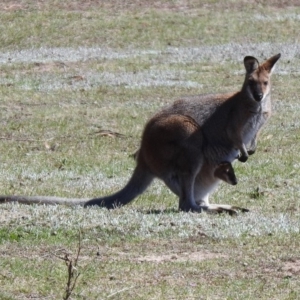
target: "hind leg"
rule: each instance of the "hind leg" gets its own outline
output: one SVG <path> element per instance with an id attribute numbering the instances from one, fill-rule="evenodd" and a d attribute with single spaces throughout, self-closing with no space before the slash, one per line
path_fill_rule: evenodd
<path id="1" fill-rule="evenodd" d="M 181 178 L 180 179 L 181 184 L 180 188 L 179 205 L 179 210 L 187 212 L 202 212 L 202 208 L 196 203 L 194 196 L 194 187 L 195 175 L 188 176 L 187 174 L 182 174 Z"/>
<path id="2" fill-rule="evenodd" d="M 223 212 L 228 213 L 231 215 L 235 215 L 239 213 L 237 212 L 249 212 L 249 210 L 241 207 L 224 204 L 210 204 L 208 200 L 209 195 L 207 195 L 207 197 L 202 200 L 196 200 L 196 202 L 202 209 L 204 211 L 208 213 L 221 213 Z"/>
<path id="3" fill-rule="evenodd" d="M 229 214 L 231 215 L 235 215 L 239 213 L 237 212 L 249 212 L 249 210 L 241 207 L 224 204 L 210 204 L 208 199 L 209 197 L 209 195 L 205 195 L 207 196 L 200 200 L 196 200 L 196 203 L 200 206 L 202 210 L 208 213 L 222 213 L 224 212 Z"/>
<path id="4" fill-rule="evenodd" d="M 228 213 L 231 215 L 235 215 L 239 213 L 237 212 L 249 212 L 249 210 L 241 207 L 224 204 L 210 204 L 209 201 L 209 194 L 206 195 L 206 196 L 199 200 L 199 198 L 195 198 L 197 199 L 196 202 L 202 209 L 204 211 L 208 213 L 221 213 L 223 212 Z"/>
<path id="5" fill-rule="evenodd" d="M 249 209 L 244 208 L 230 205 L 222 204 L 210 204 L 207 206 L 201 206 L 202 210 L 208 213 L 222 213 L 224 212 L 229 214 L 230 215 L 237 215 L 239 211 L 240 212 L 244 212 L 242 213 L 249 212 Z"/>
<path id="6" fill-rule="evenodd" d="M 194 190 L 195 174 L 193 173 L 178 171 L 179 172 L 174 172 L 167 177 L 162 178 L 167 187 L 176 195 L 179 197 L 179 210 L 189 212 L 201 212 L 202 210 L 196 202 L 194 195 Z"/>

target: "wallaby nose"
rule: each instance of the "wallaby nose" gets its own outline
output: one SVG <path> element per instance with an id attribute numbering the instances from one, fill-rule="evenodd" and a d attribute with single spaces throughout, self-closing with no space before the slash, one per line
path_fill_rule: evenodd
<path id="1" fill-rule="evenodd" d="M 262 94 L 264 93 L 259 93 L 254 95 L 256 101 L 258 101 L 258 102 L 262 100 L 264 95 Z"/>
<path id="2" fill-rule="evenodd" d="M 232 185 L 237 185 L 238 182 L 236 178 L 235 180 L 232 181 Z"/>

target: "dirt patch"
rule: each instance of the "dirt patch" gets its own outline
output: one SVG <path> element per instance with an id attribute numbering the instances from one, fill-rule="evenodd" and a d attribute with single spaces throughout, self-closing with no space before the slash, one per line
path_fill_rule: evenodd
<path id="1" fill-rule="evenodd" d="M 155 254 L 139 257 L 138 256 L 137 261 L 144 262 L 154 262 L 159 263 L 172 261 L 177 262 L 185 262 L 190 261 L 197 262 L 205 260 L 210 260 L 220 258 L 225 258 L 226 256 L 221 254 L 209 252 L 195 252 L 187 253 L 189 252 L 184 252 L 182 253 L 177 253 L 162 255 L 157 254 L 156 256 Z"/>
<path id="2" fill-rule="evenodd" d="M 297 260 L 292 260 L 285 262 L 283 267 L 282 268 L 283 273 L 284 271 L 285 276 L 289 276 L 300 275 L 300 259 L 295 259 Z"/>
<path id="3" fill-rule="evenodd" d="M 274 277 L 281 278 L 288 278 L 297 276 L 297 278 L 300 274 L 300 259 L 291 259 L 281 262 L 275 262 L 271 265 L 261 268 L 262 273 L 267 274 Z"/>

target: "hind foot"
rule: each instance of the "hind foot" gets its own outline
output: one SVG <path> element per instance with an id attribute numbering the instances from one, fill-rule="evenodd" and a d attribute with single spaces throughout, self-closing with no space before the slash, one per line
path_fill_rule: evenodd
<path id="1" fill-rule="evenodd" d="M 201 213 L 203 209 L 203 207 L 196 204 L 194 205 L 189 205 L 185 203 L 180 203 L 179 206 L 179 211 L 190 212 L 194 212 Z"/>
<path id="2" fill-rule="evenodd" d="M 238 212 L 244 212 L 242 213 L 249 212 L 249 209 L 235 206 L 228 205 L 210 204 L 207 206 L 202 206 L 204 212 L 205 211 L 208 213 L 219 213 L 219 214 L 224 212 L 229 214 L 233 216 L 238 214 Z"/>

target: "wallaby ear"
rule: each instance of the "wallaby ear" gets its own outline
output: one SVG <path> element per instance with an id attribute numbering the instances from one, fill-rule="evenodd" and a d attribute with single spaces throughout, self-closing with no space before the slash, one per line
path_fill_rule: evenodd
<path id="1" fill-rule="evenodd" d="M 244 65 L 246 69 L 247 73 L 251 73 L 256 70 L 259 66 L 259 64 L 258 60 L 254 57 L 250 56 L 246 56 L 244 59 Z"/>
<path id="2" fill-rule="evenodd" d="M 274 69 L 276 63 L 279 59 L 281 56 L 280 52 L 279 54 L 278 54 L 274 56 L 273 56 L 264 62 L 262 66 L 271 74 Z"/>

